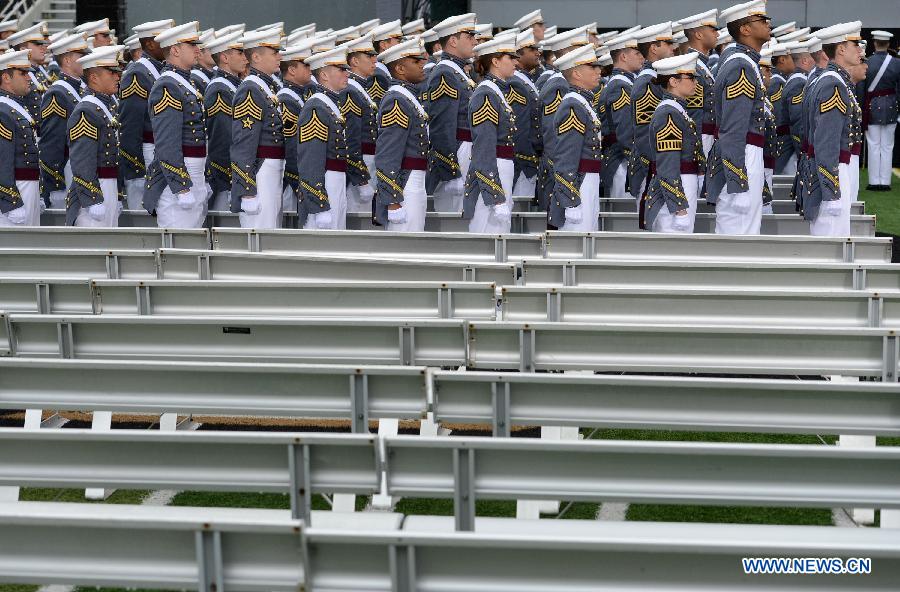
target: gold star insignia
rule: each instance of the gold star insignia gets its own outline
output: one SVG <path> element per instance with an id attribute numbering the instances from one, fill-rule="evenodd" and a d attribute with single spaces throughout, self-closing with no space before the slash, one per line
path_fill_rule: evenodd
<path id="1" fill-rule="evenodd" d="M 243 128 L 245 129 L 249 129 L 253 127 L 254 121 L 252 118 L 248 117 L 243 120 L 242 119 Z"/>

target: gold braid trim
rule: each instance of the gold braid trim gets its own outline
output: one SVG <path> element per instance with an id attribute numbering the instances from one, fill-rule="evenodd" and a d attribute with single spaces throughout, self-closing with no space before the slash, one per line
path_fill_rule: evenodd
<path id="1" fill-rule="evenodd" d="M 19 192 L 16 188 L 12 188 L 4 186 L 0 186 L 0 193 L 8 195 L 14 198 L 20 198 L 21 196 Z"/>
<path id="2" fill-rule="evenodd" d="M 672 193 L 677 197 L 681 199 L 686 199 L 685 194 L 676 187 L 664 180 L 659 180 L 662 187 Z"/>
<path id="3" fill-rule="evenodd" d="M 185 169 L 179 168 L 172 165 L 164 161 L 160 161 L 161 166 L 165 169 L 176 175 L 181 178 L 185 179 L 189 179 L 189 175 Z"/>
<path id="4" fill-rule="evenodd" d="M 39 167 L 43 170 L 56 180 L 63 183 L 65 182 L 64 176 L 50 167 L 43 161 L 39 159 Z"/>
<path id="5" fill-rule="evenodd" d="M 504 193 L 502 186 L 497 183 L 479 171 L 476 171 L 475 174 L 477 179 L 488 185 L 490 188 L 499 193 L 502 194 Z"/>
<path id="6" fill-rule="evenodd" d="M 216 170 L 225 175 L 229 178 L 231 178 L 232 174 L 230 169 L 223 166 L 219 164 L 214 161 L 210 160 L 209 164 L 211 168 Z"/>
<path id="7" fill-rule="evenodd" d="M 138 159 L 134 156 L 125 151 L 120 148 L 120 153 L 125 159 L 136 167 L 142 170 L 145 170 L 145 165 Z"/>
<path id="8" fill-rule="evenodd" d="M 727 168 L 737 175 L 743 180 L 747 180 L 747 176 L 742 170 L 726 159 L 722 159 L 722 161 Z"/>
<path id="9" fill-rule="evenodd" d="M 393 189 L 399 193 L 403 193 L 403 189 L 392 179 L 385 174 L 380 170 L 376 170 L 376 174 L 377 178 L 383 181 L 387 184 Z"/>
<path id="10" fill-rule="evenodd" d="M 231 163 L 231 170 L 235 172 L 248 186 L 256 186 L 255 179 L 251 177 L 245 172 L 235 163 Z"/>
<path id="11" fill-rule="evenodd" d="M 827 179 L 834 185 L 835 189 L 838 189 L 840 186 L 839 178 L 834 175 L 829 171 L 821 165 L 818 166 L 818 171 Z"/>
<path id="12" fill-rule="evenodd" d="M 569 181 L 563 177 L 558 173 L 554 173 L 554 179 L 568 189 L 574 196 L 580 197 L 580 190 L 577 188 Z"/>
<path id="13" fill-rule="evenodd" d="M 84 187 L 90 191 L 96 193 L 102 193 L 100 188 L 88 181 L 77 176 L 73 176 L 73 181 L 78 184 Z"/>
<path id="14" fill-rule="evenodd" d="M 434 153 L 435 157 L 449 166 L 451 170 L 455 171 L 459 169 L 458 163 L 454 160 L 444 155 L 435 149 Z"/>
<path id="15" fill-rule="evenodd" d="M 300 184 L 302 188 L 311 193 L 317 197 L 321 200 L 328 200 L 328 196 L 321 191 L 313 187 L 308 183 L 304 180 L 300 180 Z"/>

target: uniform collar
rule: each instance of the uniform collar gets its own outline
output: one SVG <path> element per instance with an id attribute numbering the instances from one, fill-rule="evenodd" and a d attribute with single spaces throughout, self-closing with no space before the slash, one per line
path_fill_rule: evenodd
<path id="1" fill-rule="evenodd" d="M 197 69 L 206 75 L 210 79 L 215 75 L 216 71 L 212 69 L 208 69 L 204 67 L 198 65 Z"/>
<path id="2" fill-rule="evenodd" d="M 463 68 L 469 65 L 468 61 L 451 54 L 444 52 L 442 55 L 442 60 L 450 60 L 454 62 L 458 65 Z"/>
<path id="3" fill-rule="evenodd" d="M 64 72 L 65 71 L 59 70 L 59 79 L 67 82 L 74 87 L 77 88 L 81 85 L 81 80 L 73 77 Z"/>
<path id="4" fill-rule="evenodd" d="M 289 81 L 284 81 L 284 87 L 295 92 L 296 93 L 301 96 L 307 86 L 301 86 Z"/>
<path id="5" fill-rule="evenodd" d="M 335 101 L 339 99 L 338 93 L 332 91 L 328 89 L 322 85 L 317 83 L 314 83 L 310 85 L 309 84 L 308 88 L 311 94 L 318 93 L 323 93 L 331 99 Z"/>
<path id="6" fill-rule="evenodd" d="M 274 82 L 272 76 L 264 73 L 256 69 L 251 67 L 250 70 L 250 74 L 254 75 L 258 77 L 264 81 L 269 87 L 274 87 Z"/>
<path id="7" fill-rule="evenodd" d="M 802 69 L 798 67 L 797 66 L 794 70 L 793 74 L 803 74 L 805 75 L 809 73 L 807 72 Z"/>
<path id="8" fill-rule="evenodd" d="M 593 100 L 594 96 L 592 90 L 583 89 L 574 85 L 569 84 L 569 91 L 579 94 L 589 101 L 589 102 Z"/>
<path id="9" fill-rule="evenodd" d="M 189 71 L 179 68 L 169 63 L 164 63 L 164 69 L 167 70 L 172 71 L 179 74 L 187 79 L 190 75 Z"/>
<path id="10" fill-rule="evenodd" d="M 86 91 L 85 90 L 85 95 L 91 95 L 96 97 L 102 101 L 107 107 L 112 107 L 113 103 L 113 96 L 109 95 L 92 90 L 88 87 Z"/>
<path id="11" fill-rule="evenodd" d="M 733 50 L 745 53 L 754 60 L 754 62 L 758 63 L 760 58 L 760 54 L 748 46 L 738 43 L 736 43 Z"/>
<path id="12" fill-rule="evenodd" d="M 349 74 L 350 78 L 361 84 L 365 84 L 366 82 L 366 78 L 360 76 L 354 72 L 350 71 Z"/>
<path id="13" fill-rule="evenodd" d="M 848 84 L 850 84 L 850 77 L 849 73 L 844 69 L 833 62 L 829 62 L 829 64 L 826 69 L 827 70 L 837 72 L 844 80 Z"/>
<path id="14" fill-rule="evenodd" d="M 687 105 L 686 100 L 676 96 L 672 94 L 667 91 L 663 90 L 662 93 L 662 100 L 668 99 L 676 102 L 686 109 Z"/>
<path id="15" fill-rule="evenodd" d="M 408 82 L 398 79 L 391 77 L 390 82 L 391 85 L 397 85 L 402 87 L 408 90 L 414 94 L 414 95 L 418 96 L 418 92 L 415 86 Z"/>
<path id="16" fill-rule="evenodd" d="M 220 77 L 238 85 L 240 84 L 240 78 L 233 74 L 224 70 L 220 69 L 216 69 L 215 77 Z"/>
<path id="17" fill-rule="evenodd" d="M 483 80 L 487 80 L 493 82 L 499 86 L 504 87 L 508 86 L 508 81 L 501 79 L 493 74 L 487 73 L 483 78 Z"/>
<path id="18" fill-rule="evenodd" d="M 697 54 L 699 58 L 704 64 L 708 64 L 709 58 L 710 58 L 709 54 L 704 53 L 695 48 L 689 46 L 688 50 Z"/>
<path id="19" fill-rule="evenodd" d="M 146 53 L 141 57 L 144 57 L 153 65 L 158 69 L 156 70 L 161 70 L 165 66 L 164 62 L 157 60 L 153 57 Z"/>
<path id="20" fill-rule="evenodd" d="M 617 75 L 621 75 L 626 77 L 631 80 L 633 80 L 635 75 L 633 72 L 629 72 L 615 67 L 612 71 L 611 76 Z"/>

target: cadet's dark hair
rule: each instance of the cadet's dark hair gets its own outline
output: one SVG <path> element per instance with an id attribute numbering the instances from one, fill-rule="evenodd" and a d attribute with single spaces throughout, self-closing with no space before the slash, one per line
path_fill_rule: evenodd
<path id="1" fill-rule="evenodd" d="M 624 49 L 618 49 L 610 51 L 610 56 L 614 63 L 617 61 L 623 50 Z"/>
<path id="2" fill-rule="evenodd" d="M 255 47 L 253 48 L 245 49 L 244 52 L 246 58 L 247 58 L 248 62 L 252 62 L 252 57 L 257 53 L 262 51 L 262 47 Z"/>
<path id="3" fill-rule="evenodd" d="M 674 75 L 657 75 L 655 83 L 663 89 L 667 89 L 668 87 L 669 81 L 673 79 Z"/>
<path id="4" fill-rule="evenodd" d="M 284 61 L 280 62 L 280 71 L 282 76 L 286 74 L 291 66 L 298 65 L 301 61 L 299 60 L 292 60 L 288 61 Z"/>
<path id="5" fill-rule="evenodd" d="M 474 65 L 476 73 L 483 77 L 488 73 L 492 64 L 493 58 L 500 58 L 504 54 L 492 53 L 494 54 L 489 54 L 478 57 Z"/>
<path id="6" fill-rule="evenodd" d="M 365 52 L 357 51 L 355 51 L 348 54 L 346 60 L 349 66 L 349 64 L 352 58 L 357 57 L 364 55 L 366 55 Z"/>
<path id="7" fill-rule="evenodd" d="M 438 51 L 439 51 L 442 46 L 439 40 L 429 43 L 425 44 L 426 51 L 430 55 L 434 55 Z"/>
<path id="8" fill-rule="evenodd" d="M 727 24 L 727 29 L 733 40 L 738 43 L 740 35 L 740 27 L 752 20 L 753 19 L 749 16 L 731 22 Z"/>
<path id="9" fill-rule="evenodd" d="M 836 56 L 836 52 L 838 44 L 823 44 L 822 50 L 826 55 L 829 59 L 833 60 Z"/>
<path id="10" fill-rule="evenodd" d="M 772 62 L 773 66 L 777 68 L 782 62 L 786 60 L 788 56 L 773 56 L 772 58 Z"/>
<path id="11" fill-rule="evenodd" d="M 446 47 L 447 44 L 450 38 L 459 38 L 462 32 L 459 32 L 439 38 L 439 42 L 440 42 L 442 48 Z"/>
<path id="12" fill-rule="evenodd" d="M 374 41 L 373 45 L 377 53 L 381 53 L 384 50 L 383 45 L 384 41 L 385 42 L 389 40 L 386 39 L 382 40 Z"/>

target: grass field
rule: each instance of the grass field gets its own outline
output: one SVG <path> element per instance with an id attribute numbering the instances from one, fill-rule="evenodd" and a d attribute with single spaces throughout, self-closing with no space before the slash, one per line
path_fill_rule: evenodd
<path id="1" fill-rule="evenodd" d="M 872 192 L 864 190 L 868 183 L 867 169 L 861 169 L 860 174 L 860 182 L 859 201 L 864 201 L 866 214 L 876 215 L 876 231 L 885 233 L 900 236 L 900 178 L 894 175 L 891 192 Z"/>

